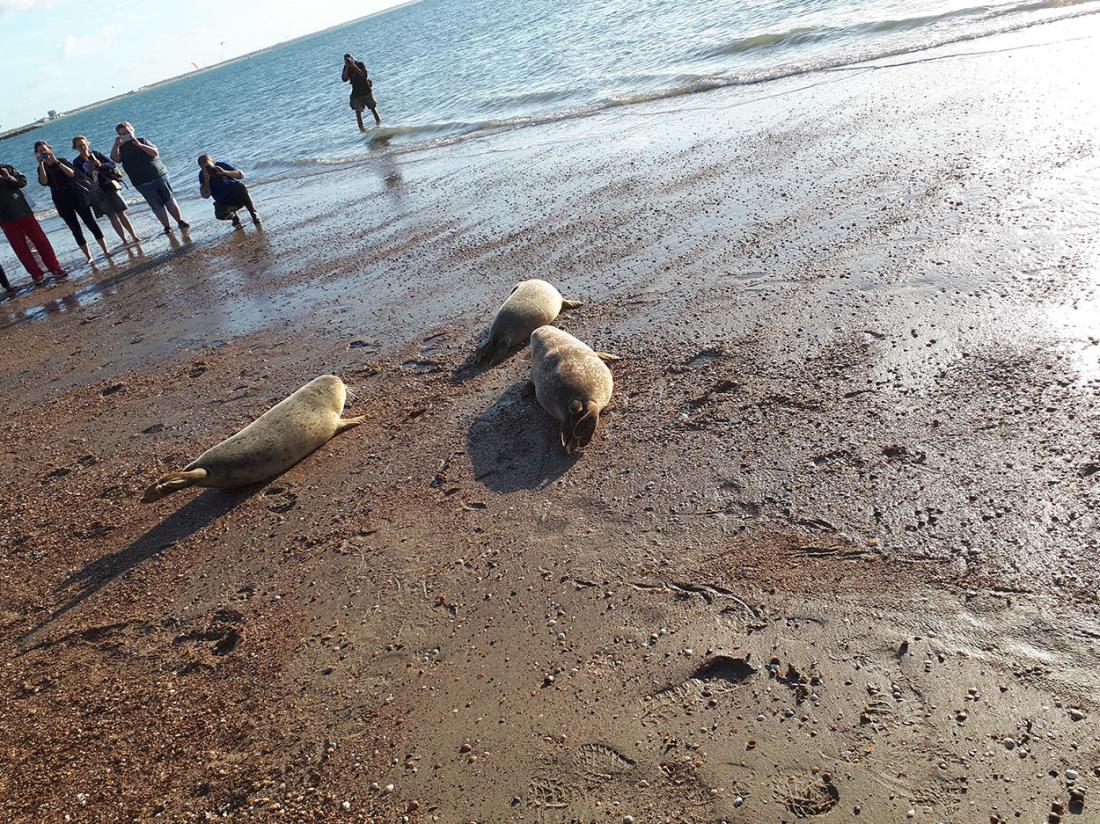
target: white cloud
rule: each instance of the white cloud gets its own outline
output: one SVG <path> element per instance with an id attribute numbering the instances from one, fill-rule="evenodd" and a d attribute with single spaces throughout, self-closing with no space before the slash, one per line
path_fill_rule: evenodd
<path id="1" fill-rule="evenodd" d="M 50 0 L 0 0 L 0 14 L 12 11 L 23 11 L 31 9 L 37 6 L 42 6 L 47 4 Z"/>
<path id="2" fill-rule="evenodd" d="M 87 53 L 90 45 L 89 38 L 85 37 L 77 37 L 73 35 L 69 35 L 65 37 L 62 46 L 62 52 L 64 57 L 69 58 L 75 58 Z"/>
<path id="3" fill-rule="evenodd" d="M 108 23 L 95 33 L 87 35 L 67 35 L 62 42 L 61 48 L 63 56 L 67 59 L 73 59 L 89 56 L 99 51 L 125 30 L 121 24 L 115 23 Z"/>

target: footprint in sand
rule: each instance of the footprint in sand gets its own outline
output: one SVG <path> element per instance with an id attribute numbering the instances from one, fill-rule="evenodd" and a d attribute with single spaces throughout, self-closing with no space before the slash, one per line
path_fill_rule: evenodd
<path id="1" fill-rule="evenodd" d="M 839 790 L 832 784 L 820 779 L 801 783 L 796 780 L 792 779 L 786 790 L 782 793 L 784 806 L 798 818 L 806 818 L 825 814 L 832 810 L 837 804 L 839 800 Z"/>
<path id="2" fill-rule="evenodd" d="M 684 682 L 659 691 L 643 698 L 642 724 L 654 725 L 671 717 L 679 710 L 690 704 L 701 701 L 707 692 L 708 697 L 729 692 L 755 675 L 758 671 L 746 658 L 718 655 L 708 659 Z"/>

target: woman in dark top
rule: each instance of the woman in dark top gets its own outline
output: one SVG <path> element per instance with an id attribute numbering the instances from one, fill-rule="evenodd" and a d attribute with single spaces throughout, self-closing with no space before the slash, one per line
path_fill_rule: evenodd
<path id="1" fill-rule="evenodd" d="M 110 257 L 102 232 L 96 222 L 89 205 L 94 188 L 90 180 L 75 169 L 68 160 L 56 158 L 50 146 L 44 140 L 35 143 L 39 183 L 50 188 L 53 201 L 60 217 L 65 221 L 89 264 L 94 263 L 78 220 L 78 216 L 88 228 L 101 247 L 105 256 Z"/>
<path id="2" fill-rule="evenodd" d="M 125 245 L 127 241 L 125 232 L 128 231 L 134 243 L 138 245 L 140 241 L 126 213 L 127 206 L 120 194 L 122 176 L 116 165 L 111 159 L 99 152 L 91 150 L 89 140 L 81 135 L 73 138 L 72 145 L 79 153 L 73 161 L 74 168 L 88 177 L 99 188 L 99 198 L 91 204 L 96 217 L 107 216 L 116 232 Z"/>

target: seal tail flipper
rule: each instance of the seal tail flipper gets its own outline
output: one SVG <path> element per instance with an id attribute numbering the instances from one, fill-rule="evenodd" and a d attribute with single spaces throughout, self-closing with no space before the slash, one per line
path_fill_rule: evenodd
<path id="1" fill-rule="evenodd" d="M 355 416 L 357 417 L 345 418 L 341 418 L 338 422 L 335 434 L 338 434 L 346 430 L 357 426 L 366 420 L 366 416 Z"/>
<path id="2" fill-rule="evenodd" d="M 150 503 L 161 499 L 177 491 L 197 484 L 208 476 L 208 472 L 204 469 L 198 469 L 170 473 L 163 476 L 145 490 L 141 498 L 141 503 Z"/>
<path id="3" fill-rule="evenodd" d="M 622 356 L 620 356 L 605 352 L 595 352 L 596 356 L 600 359 L 605 362 L 611 362 L 623 360 Z"/>
<path id="4" fill-rule="evenodd" d="M 562 311 L 575 309 L 583 306 L 583 301 L 575 300 L 571 300 L 563 299 L 561 307 Z"/>

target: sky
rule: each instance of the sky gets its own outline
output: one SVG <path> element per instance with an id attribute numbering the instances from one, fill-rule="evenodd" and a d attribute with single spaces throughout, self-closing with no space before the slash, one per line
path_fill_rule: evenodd
<path id="1" fill-rule="evenodd" d="M 401 0 L 188 0 L 179 3 L 162 0 L 0 0 L 0 132 L 44 117 L 50 108 L 61 112 L 122 93 L 144 85 L 209 65 L 401 4 Z"/>

